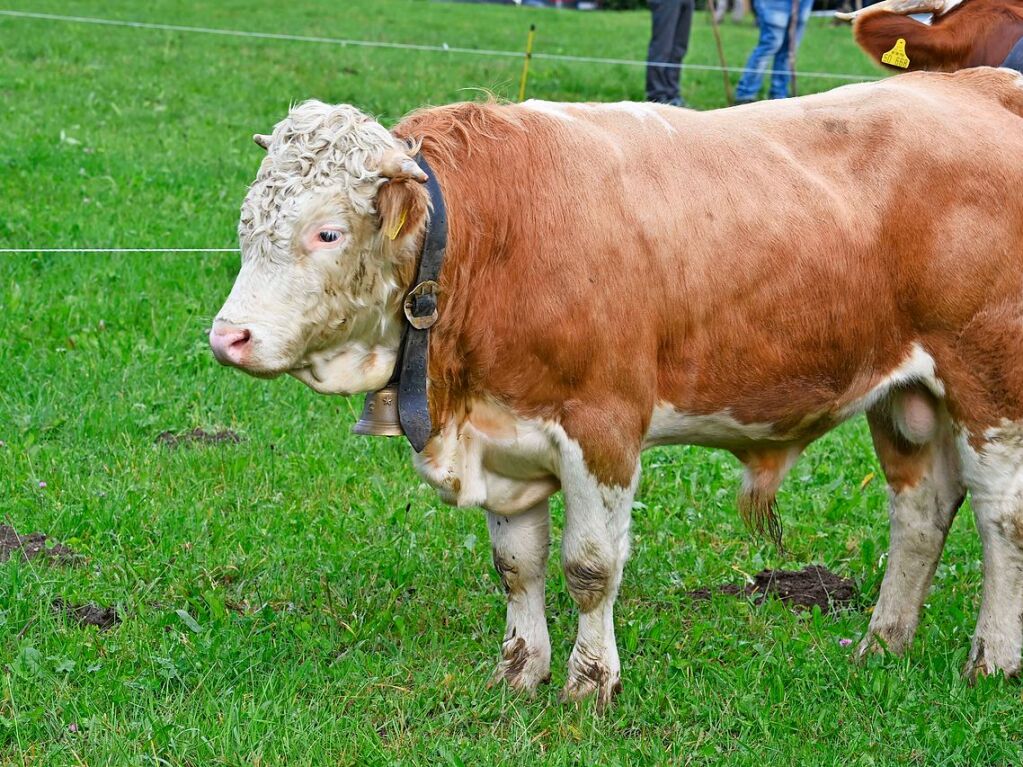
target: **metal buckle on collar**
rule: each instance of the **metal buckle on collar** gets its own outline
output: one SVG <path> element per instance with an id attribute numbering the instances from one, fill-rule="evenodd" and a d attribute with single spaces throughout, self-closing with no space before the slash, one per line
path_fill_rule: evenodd
<path id="1" fill-rule="evenodd" d="M 405 297 L 403 308 L 406 319 L 413 328 L 420 330 L 428 329 L 434 325 L 438 318 L 437 297 L 440 291 L 439 283 L 432 280 L 426 280 L 415 286 Z"/>

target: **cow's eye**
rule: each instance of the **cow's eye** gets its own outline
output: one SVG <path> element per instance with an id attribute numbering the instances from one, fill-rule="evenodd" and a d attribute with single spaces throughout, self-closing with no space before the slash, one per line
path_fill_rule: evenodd
<path id="1" fill-rule="evenodd" d="M 321 242 L 328 243 L 332 243 L 338 241 L 340 238 L 340 232 L 333 230 L 323 230 L 318 233 L 318 238 Z"/>

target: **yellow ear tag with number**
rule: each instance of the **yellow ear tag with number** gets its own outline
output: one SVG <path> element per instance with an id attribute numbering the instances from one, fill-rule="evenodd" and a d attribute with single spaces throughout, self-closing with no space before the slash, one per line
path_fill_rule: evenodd
<path id="1" fill-rule="evenodd" d="M 395 240 L 406 222 L 407 216 L 407 208 L 402 210 L 402 212 L 399 218 L 395 224 L 387 233 L 388 238 L 392 241 Z"/>
<path id="2" fill-rule="evenodd" d="M 910 64 L 910 60 L 907 55 L 905 49 L 906 41 L 902 38 L 898 38 L 892 49 L 884 53 L 881 57 L 881 62 L 888 65 L 904 69 L 908 68 Z"/>

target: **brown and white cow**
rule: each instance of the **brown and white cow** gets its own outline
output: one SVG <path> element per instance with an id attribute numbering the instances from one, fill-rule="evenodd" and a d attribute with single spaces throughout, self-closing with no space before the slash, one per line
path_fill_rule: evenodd
<path id="1" fill-rule="evenodd" d="M 1002 66 L 1014 45 L 1023 37 L 1023 0 L 884 0 L 852 13 L 837 13 L 836 18 L 853 22 L 853 34 L 858 45 L 876 62 L 893 71 L 920 70 L 950 72 L 977 66 Z M 882 63 L 882 56 L 896 45 L 900 39 L 904 41 L 905 67 Z M 921 12 L 933 14 L 929 24 L 907 17 Z"/>
<path id="2" fill-rule="evenodd" d="M 753 519 L 770 516 L 777 487 L 804 447 L 840 422 L 865 411 L 891 491 L 891 556 L 863 652 L 877 640 L 896 652 L 909 645 L 950 523 L 969 488 L 984 546 L 984 595 L 969 664 L 970 673 L 1019 672 L 1023 626 L 1023 78 L 1004 70 L 980 69 L 955 74 L 913 74 L 818 95 L 703 113 L 647 104 L 458 104 L 416 111 L 391 132 L 351 106 L 301 103 L 261 141 L 269 150 L 241 209 L 241 271 L 210 332 L 217 359 L 258 376 L 292 375 L 319 392 L 347 395 L 381 388 L 392 373 L 403 322 L 401 308 L 430 216 L 417 151 L 433 169 L 446 198 L 449 234 L 438 320 L 430 342 L 429 404 L 435 431 L 414 466 L 448 503 L 486 508 L 494 561 L 508 591 L 507 627 L 496 677 L 529 692 L 550 676 L 550 646 L 544 608 L 550 496 L 561 488 L 566 508 L 562 558 L 567 585 L 581 615 L 563 694 L 606 703 L 621 684 L 612 613 L 629 547 L 630 513 L 644 447 L 688 442 L 732 451 L 747 467 L 739 504 Z"/>

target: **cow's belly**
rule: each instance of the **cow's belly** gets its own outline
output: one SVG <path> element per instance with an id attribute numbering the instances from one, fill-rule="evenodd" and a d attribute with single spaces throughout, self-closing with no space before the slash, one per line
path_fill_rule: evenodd
<path id="1" fill-rule="evenodd" d="M 741 423 L 726 411 L 718 413 L 701 415 L 687 413 L 666 402 L 660 402 L 654 410 L 647 433 L 644 438 L 644 448 L 661 445 L 680 444 L 690 444 L 711 447 L 730 447 L 756 443 L 773 442 L 781 440 L 772 423 Z"/>
<path id="2" fill-rule="evenodd" d="M 415 469 L 439 494 L 444 502 L 461 507 L 480 506 L 496 513 L 512 515 L 530 508 L 559 490 L 560 482 L 557 476 L 557 453 L 547 425 L 540 421 L 516 417 L 506 409 L 490 403 L 474 402 L 468 414 L 451 419 L 414 459 Z"/>
<path id="3" fill-rule="evenodd" d="M 560 489 L 559 425 L 549 421 L 522 417 L 494 402 L 476 400 L 459 417 L 450 419 L 413 460 L 417 471 L 438 492 L 444 502 L 461 507 L 480 506 L 496 513 L 512 515 L 533 507 Z M 837 424 L 912 384 L 937 397 L 943 396 L 943 384 L 936 378 L 934 359 L 916 342 L 907 348 L 902 362 L 889 371 L 869 377 L 868 381 L 835 400 L 795 413 L 783 423 L 736 420 L 725 403 L 720 412 L 694 415 L 678 404 L 662 401 L 653 409 L 642 446 L 690 444 L 729 449 L 745 460 L 770 455 L 782 457 L 773 463 L 788 468 L 805 445 Z M 913 415 L 929 406 L 926 400 L 904 402 L 908 419 L 902 431 L 913 442 L 913 434 L 927 432 L 926 418 Z"/>
<path id="4" fill-rule="evenodd" d="M 684 403 L 659 402 L 654 409 L 644 441 L 644 448 L 672 444 L 689 444 L 738 450 L 779 448 L 794 445 L 805 445 L 846 420 L 861 413 L 905 387 L 915 384 L 938 398 L 944 394 L 944 385 L 936 376 L 934 358 L 918 343 L 912 343 L 904 352 L 903 359 L 891 370 L 871 374 L 865 370 L 857 378 L 857 382 L 833 398 L 804 400 L 787 412 L 779 422 L 761 421 L 742 421 L 734 417 L 732 408 L 749 410 L 747 402 L 722 400 L 718 412 L 697 414 L 687 411 Z"/>

